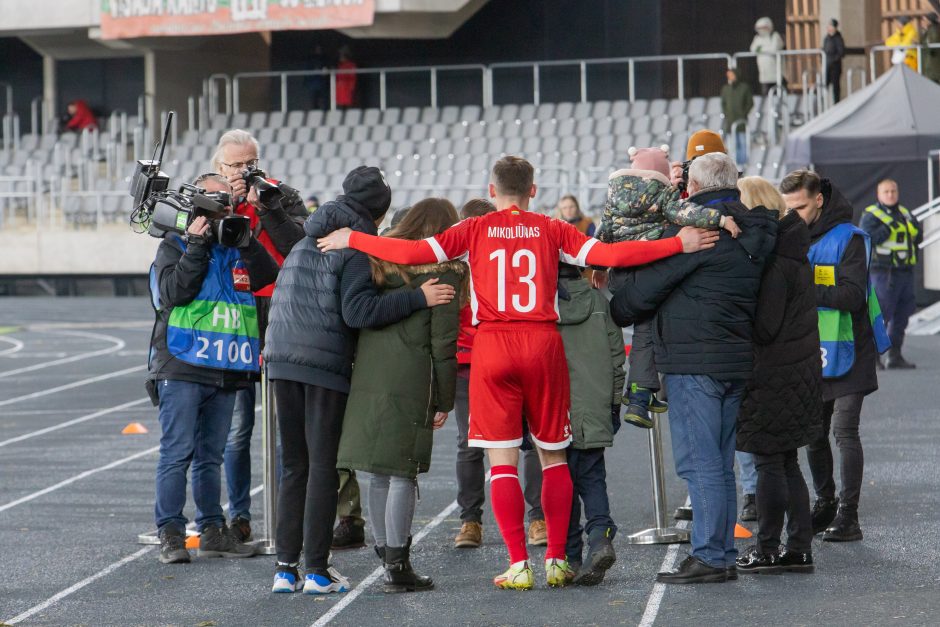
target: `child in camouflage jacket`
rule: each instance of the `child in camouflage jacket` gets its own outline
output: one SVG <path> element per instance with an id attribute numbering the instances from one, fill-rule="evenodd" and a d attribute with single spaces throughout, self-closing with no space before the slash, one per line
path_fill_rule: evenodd
<path id="1" fill-rule="evenodd" d="M 618 170 L 609 176 L 607 202 L 601 224 L 596 237 L 603 242 L 610 243 L 628 240 L 654 240 L 660 238 L 668 224 L 706 228 L 724 228 L 734 236 L 740 231 L 731 216 L 724 216 L 718 211 L 681 198 L 681 191 L 669 182 L 668 145 L 657 148 L 629 148 L 632 168 Z M 625 420 L 637 426 L 651 428 L 653 423 L 649 415 L 650 410 L 657 413 L 666 411 L 666 404 L 658 400 L 655 393 L 661 388 L 653 357 L 651 321 L 644 321 L 634 325 L 633 341 L 629 358 L 629 374 Z M 623 270 L 614 270 L 610 276 L 610 288 L 613 292 L 622 282 Z"/>

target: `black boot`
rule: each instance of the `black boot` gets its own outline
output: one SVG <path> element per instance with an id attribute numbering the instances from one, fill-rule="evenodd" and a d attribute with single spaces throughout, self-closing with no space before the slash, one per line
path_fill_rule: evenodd
<path id="1" fill-rule="evenodd" d="M 863 537 L 858 521 L 857 510 L 857 506 L 844 506 L 839 508 L 838 513 L 833 523 L 825 531 L 822 538 L 824 541 L 837 542 L 861 541 Z"/>
<path id="2" fill-rule="evenodd" d="M 838 498 L 829 499 L 823 498 L 817 498 L 813 508 L 811 517 L 813 530 L 814 535 L 825 531 L 834 519 L 838 510 L 839 501 Z"/>
<path id="3" fill-rule="evenodd" d="M 712 567 L 694 557 L 688 556 L 675 570 L 660 572 L 655 580 L 660 583 L 673 584 L 716 583 L 726 582 L 728 573 L 725 567 Z"/>
<path id="4" fill-rule="evenodd" d="M 381 562 L 385 563 L 386 549 L 384 545 L 382 546 L 374 545 L 374 550 Z"/>
<path id="5" fill-rule="evenodd" d="M 916 365 L 904 359 L 901 353 L 900 347 L 893 347 L 889 349 L 885 364 L 886 369 L 912 369 L 916 368 Z"/>
<path id="6" fill-rule="evenodd" d="M 743 522 L 757 521 L 757 512 L 755 496 L 754 494 L 744 494 L 744 503 L 741 510 L 740 519 Z"/>
<path id="7" fill-rule="evenodd" d="M 415 573 L 410 563 L 410 537 L 408 546 L 402 547 L 385 546 L 385 558 L 384 593 L 394 593 L 424 591 L 434 589 L 432 578 L 425 576 L 421 576 Z"/>
<path id="8" fill-rule="evenodd" d="M 798 552 L 787 549 L 782 552 L 779 556 L 778 563 L 781 569 L 788 572 L 793 572 L 811 574 L 815 569 L 811 552 Z"/>
<path id="9" fill-rule="evenodd" d="M 576 585 L 589 586 L 597 585 L 603 581 L 606 571 L 615 563 L 616 555 L 609 534 L 610 530 L 607 528 L 597 530 L 589 536 L 589 549 L 587 559 L 583 567 L 579 568 L 578 572 L 573 581 Z"/>

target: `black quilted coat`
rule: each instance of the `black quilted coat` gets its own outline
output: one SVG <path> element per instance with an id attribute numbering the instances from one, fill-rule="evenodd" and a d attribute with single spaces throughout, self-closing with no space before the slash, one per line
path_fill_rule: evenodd
<path id="1" fill-rule="evenodd" d="M 612 320 L 621 327 L 653 316 L 655 363 L 660 373 L 708 375 L 720 381 L 745 380 L 751 377 L 753 352 L 751 334 L 764 261 L 772 253 L 778 222 L 775 213 L 759 206 L 750 211 L 740 202 L 738 190 L 722 190 L 694 195 L 690 200 L 733 217 L 743 232 L 736 240 L 723 230 L 719 231 L 719 240 L 714 248 L 692 254 L 679 254 L 641 267 L 625 275 L 624 284 L 616 290 L 611 303 Z M 663 236 L 674 236 L 679 228 L 671 224 Z"/>
<path id="2" fill-rule="evenodd" d="M 780 220 L 774 253 L 765 269 L 759 294 L 754 330 L 754 376 L 749 382 L 738 416 L 737 450 L 766 455 L 797 449 L 819 437 L 822 415 L 822 375 L 815 295 L 811 266 L 807 258 L 810 239 L 808 227 L 795 211 Z"/>
<path id="3" fill-rule="evenodd" d="M 326 203 L 308 218 L 304 226 L 306 237 L 296 244 L 284 261 L 272 297 L 264 353 L 270 378 L 294 381 L 348 393 L 358 334 L 357 329 L 384 326 L 405 318 L 413 312 L 426 307 L 423 293 L 420 289 L 380 294 L 372 282 L 368 257 L 363 253 L 350 249 L 323 253 L 317 248 L 316 239 L 343 227 L 375 235 L 376 229 L 368 210 L 349 196 L 339 196 L 336 200 Z"/>

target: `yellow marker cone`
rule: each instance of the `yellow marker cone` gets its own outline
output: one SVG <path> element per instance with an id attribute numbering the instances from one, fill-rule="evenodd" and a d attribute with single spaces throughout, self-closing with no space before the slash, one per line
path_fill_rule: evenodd
<path id="1" fill-rule="evenodd" d="M 747 539 L 753 537 L 753 533 L 745 527 L 741 525 L 736 523 L 734 534 L 735 539 Z"/>
<path id="2" fill-rule="evenodd" d="M 134 434 L 147 434 L 148 432 L 147 428 L 139 422 L 134 422 L 129 424 L 123 429 L 121 433 L 125 435 Z"/>

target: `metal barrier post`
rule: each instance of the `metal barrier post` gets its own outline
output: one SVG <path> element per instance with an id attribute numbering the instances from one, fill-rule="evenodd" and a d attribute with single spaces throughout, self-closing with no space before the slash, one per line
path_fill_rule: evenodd
<path id="1" fill-rule="evenodd" d="M 274 399 L 273 388 L 268 378 L 266 365 L 263 363 L 261 377 L 262 421 L 262 470 L 263 492 L 263 509 L 265 536 L 256 544 L 258 553 L 268 555 L 276 553 L 275 538 L 276 525 L 277 483 L 276 419 L 274 407 Z"/>
<path id="2" fill-rule="evenodd" d="M 682 57 L 677 58 L 677 70 L 678 100 L 685 100 L 684 73 L 684 65 Z"/>
<path id="3" fill-rule="evenodd" d="M 628 98 L 630 103 L 635 103 L 635 61 L 631 58 L 628 62 Z"/>
<path id="4" fill-rule="evenodd" d="M 628 536 L 626 541 L 630 544 L 667 544 L 688 542 L 691 533 L 687 530 L 666 526 L 666 511 L 667 507 L 665 489 L 665 483 L 662 462 L 662 440 L 659 416 L 652 413 L 654 423 L 653 428 L 649 430 L 649 446 L 651 461 L 651 477 L 654 505 L 655 527 L 643 530 Z"/>
<path id="5" fill-rule="evenodd" d="M 281 112 L 286 114 L 288 110 L 288 94 L 287 75 L 284 73 L 280 73 L 280 92 L 281 108 Z"/>
<path id="6" fill-rule="evenodd" d="M 580 80 L 581 102 L 585 104 L 588 100 L 587 85 L 587 79 L 586 64 L 583 60 L 579 63 L 580 75 Z"/>
<path id="7" fill-rule="evenodd" d="M 539 66 L 537 63 L 533 65 L 533 102 L 537 107 L 540 103 L 540 93 Z"/>
<path id="8" fill-rule="evenodd" d="M 435 67 L 430 70 L 430 86 L 431 108 L 437 109 L 438 107 L 437 80 L 437 71 Z"/>
<path id="9" fill-rule="evenodd" d="M 386 73 L 384 70 L 379 73 L 380 93 L 380 110 L 385 111 L 387 107 L 387 101 L 386 78 Z"/>

